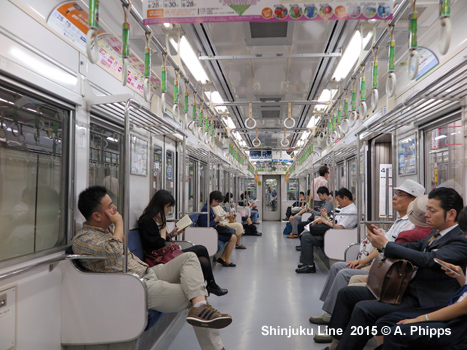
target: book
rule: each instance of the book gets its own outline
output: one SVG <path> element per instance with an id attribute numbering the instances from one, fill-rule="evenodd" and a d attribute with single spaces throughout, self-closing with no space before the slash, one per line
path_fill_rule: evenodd
<path id="1" fill-rule="evenodd" d="M 192 224 L 194 224 L 193 223 L 188 214 L 187 214 L 176 223 L 176 227 L 180 230 L 184 230 L 184 229 Z"/>

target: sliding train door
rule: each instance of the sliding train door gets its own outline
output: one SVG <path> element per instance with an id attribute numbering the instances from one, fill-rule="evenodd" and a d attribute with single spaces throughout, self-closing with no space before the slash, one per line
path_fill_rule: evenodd
<path id="1" fill-rule="evenodd" d="M 280 215 L 281 211 L 280 209 L 281 177 L 277 175 L 273 176 L 263 176 L 263 221 L 278 221 L 281 219 Z"/>

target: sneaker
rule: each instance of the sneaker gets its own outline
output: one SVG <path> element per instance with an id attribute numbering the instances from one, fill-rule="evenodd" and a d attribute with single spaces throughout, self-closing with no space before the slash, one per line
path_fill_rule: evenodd
<path id="1" fill-rule="evenodd" d="M 331 335 L 327 334 L 327 328 L 326 326 L 326 330 L 322 331 L 321 331 L 314 336 L 313 339 L 316 343 L 331 343 L 333 338 Z"/>
<path id="2" fill-rule="evenodd" d="M 325 325 L 329 324 L 331 316 L 327 315 L 324 313 L 321 314 L 317 316 L 312 316 L 309 318 L 309 322 L 315 324 L 321 325 Z"/>
<path id="3" fill-rule="evenodd" d="M 232 321 L 232 317 L 227 314 L 222 314 L 208 303 L 196 308 L 194 307 L 191 308 L 187 317 L 187 322 L 193 326 L 211 328 L 215 329 L 219 329 L 227 327 Z"/>
<path id="4" fill-rule="evenodd" d="M 285 218 L 281 220 L 283 221 L 281 222 L 285 223 L 289 222 L 289 219 Z"/>

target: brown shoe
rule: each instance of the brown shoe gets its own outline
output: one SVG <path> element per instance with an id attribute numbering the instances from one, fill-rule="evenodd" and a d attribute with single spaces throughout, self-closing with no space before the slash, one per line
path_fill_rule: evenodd
<path id="1" fill-rule="evenodd" d="M 186 319 L 188 323 L 194 326 L 218 329 L 224 328 L 228 326 L 232 321 L 232 317 L 227 314 L 222 314 L 208 303 L 196 308 L 192 307 Z"/>
<path id="2" fill-rule="evenodd" d="M 295 234 L 291 234 L 287 235 L 287 238 L 291 239 L 294 238 L 298 238 L 299 236 Z"/>

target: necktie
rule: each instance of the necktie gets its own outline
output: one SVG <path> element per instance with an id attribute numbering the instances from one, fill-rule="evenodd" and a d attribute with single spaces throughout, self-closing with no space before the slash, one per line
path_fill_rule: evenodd
<path id="1" fill-rule="evenodd" d="M 433 241 L 440 236 L 440 231 L 438 230 L 435 234 L 435 235 L 431 237 L 428 241 L 429 245 L 430 245 L 432 241 Z"/>

